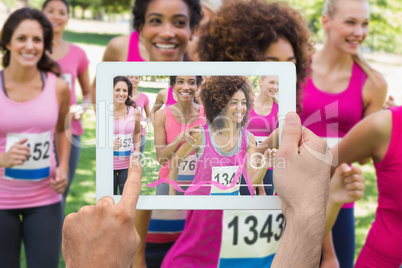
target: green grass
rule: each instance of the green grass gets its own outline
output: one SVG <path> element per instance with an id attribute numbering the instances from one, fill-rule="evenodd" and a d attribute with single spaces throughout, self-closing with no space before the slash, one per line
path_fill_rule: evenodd
<path id="1" fill-rule="evenodd" d="M 164 88 L 159 88 L 143 87 L 138 87 L 138 91 L 142 92 L 143 93 L 149 93 L 156 94 L 162 89 Z"/>
<path id="2" fill-rule="evenodd" d="M 81 43 L 85 44 L 102 46 L 106 46 L 112 38 L 119 36 L 121 35 L 117 34 L 104 34 L 90 33 L 84 32 L 84 33 L 65 30 L 63 34 L 63 38 L 67 41 L 73 43 Z"/>

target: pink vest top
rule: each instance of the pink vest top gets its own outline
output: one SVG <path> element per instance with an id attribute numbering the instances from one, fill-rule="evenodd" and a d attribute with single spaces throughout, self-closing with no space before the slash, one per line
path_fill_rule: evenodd
<path id="1" fill-rule="evenodd" d="M 259 115 L 255 112 L 254 108 L 250 110 L 250 114 L 249 123 L 247 127 L 247 130 L 255 136 L 261 136 L 268 137 L 271 133 L 271 132 L 277 128 L 277 124 L 278 124 L 277 120 L 278 112 L 278 106 L 274 100 L 271 113 L 265 116 Z"/>
<path id="2" fill-rule="evenodd" d="M 5 153 L 7 147 L 22 139 L 26 138 L 30 139 L 25 144 L 30 147 L 31 152 L 27 161 L 21 166 L 15 166 L 12 168 L 6 168 L 0 167 L 0 209 L 13 209 L 33 207 L 48 205 L 61 201 L 61 195 L 57 194 L 50 186 L 50 178 L 55 179 L 55 172 L 56 164 L 53 145 L 53 136 L 58 119 L 59 107 L 56 95 L 56 76 L 52 73 L 48 73 L 46 83 L 40 95 L 30 101 L 24 102 L 15 102 L 9 99 L 4 93 L 2 88 L 0 88 L 0 153 Z"/>
<path id="3" fill-rule="evenodd" d="M 114 120 L 114 139 L 119 138 L 122 143 L 120 148 L 116 151 L 113 152 L 114 158 L 114 170 L 128 169 L 129 165 L 130 157 L 131 154 L 134 149 L 134 144 L 133 135 L 135 127 L 134 111 L 134 107 L 130 106 L 129 109 L 128 115 L 122 119 L 118 120 Z"/>
<path id="4" fill-rule="evenodd" d="M 343 91 L 339 93 L 329 93 L 322 91 L 315 86 L 310 76 L 307 80 L 303 90 L 302 111 L 300 114 L 300 118 L 303 125 L 311 130 L 317 135 L 324 138 L 343 138 L 349 130 L 363 118 L 364 109 L 362 95 L 362 90 L 367 78 L 367 76 L 358 64 L 354 62 L 350 81 L 348 87 Z M 330 147 L 334 146 L 338 140 L 333 141 L 329 139 L 327 141 Z M 354 203 L 344 204 L 343 208 L 352 208 Z"/>
<path id="5" fill-rule="evenodd" d="M 174 104 L 178 102 L 174 99 L 173 94 L 173 89 L 174 88 L 170 87 L 169 86 L 168 93 L 167 101 L 165 105 L 166 107 Z"/>
<path id="6" fill-rule="evenodd" d="M 378 192 L 378 205 L 375 220 L 371 227 L 365 244 L 356 263 L 356 267 L 380 267 L 395 267 L 399 268 L 402 263 L 402 248 L 400 244 L 402 240 L 402 138 L 402 106 L 391 108 L 392 116 L 392 131 L 391 140 L 387 151 L 382 161 L 378 163 L 373 163 L 376 169 Z"/>
<path id="7" fill-rule="evenodd" d="M 179 123 L 174 117 L 170 109 L 172 109 L 170 107 L 166 107 L 164 108 L 166 116 L 166 121 L 165 125 L 166 133 L 166 140 L 167 144 L 169 144 L 182 132 L 194 126 L 199 125 L 203 125 L 207 122 L 206 121 L 204 113 L 204 108 L 201 104 L 199 107 L 199 116 L 197 120 L 193 123 L 189 125 L 184 125 Z M 164 178 L 168 179 L 169 177 L 170 164 L 170 160 L 162 166 L 161 167 L 159 173 L 159 178 Z M 184 143 L 182 142 L 179 146 L 178 149 Z"/>
<path id="8" fill-rule="evenodd" d="M 223 156 L 216 151 L 213 145 L 211 139 L 214 138 L 210 135 L 208 126 L 204 124 L 204 128 L 205 138 L 202 142 L 204 147 L 202 154 L 199 159 L 196 163 L 196 167 L 194 179 L 193 184 L 204 182 L 213 181 L 213 169 L 219 167 L 240 166 L 243 161 L 248 161 L 246 160 L 247 150 L 247 131 L 242 129 L 241 138 L 241 146 L 239 151 L 231 156 Z M 185 195 L 208 195 L 213 194 L 211 190 L 212 188 L 215 189 L 215 186 L 201 186 L 198 190 L 191 192 L 186 192 Z M 222 172 L 216 180 L 220 183 L 225 183 L 225 179 Z M 238 170 L 231 170 L 226 174 L 229 174 L 228 179 L 233 177 L 233 172 L 236 172 Z M 220 191 L 218 190 L 214 193 L 219 194 Z M 221 194 L 225 194 L 223 191 Z M 237 194 L 234 191 L 233 194 Z M 216 177 L 217 173 L 214 177 Z M 244 172 L 245 170 L 241 171 Z"/>
<path id="9" fill-rule="evenodd" d="M 141 57 L 139 49 L 139 32 L 135 31 L 131 33 L 130 38 L 129 44 L 128 51 L 127 61 L 130 62 L 130 61 L 137 62 L 141 62 L 146 61 Z"/>
<path id="10" fill-rule="evenodd" d="M 366 80 L 367 76 L 357 63 L 354 63 L 350 80 L 348 87 L 343 91 L 339 93 L 329 93 L 322 91 L 315 86 L 310 76 L 307 80 L 303 90 L 302 111 L 300 117 L 303 125 L 311 130 L 317 135 L 321 137 L 344 137 L 347 132 L 357 123 L 363 118 L 364 106 L 363 108 L 362 90 Z"/>
<path id="11" fill-rule="evenodd" d="M 74 105 L 77 104 L 76 97 L 75 88 L 75 84 L 76 78 L 84 72 L 88 67 L 89 61 L 84 51 L 79 47 L 73 44 L 70 44 L 68 53 L 61 59 L 57 61 L 60 66 L 62 74 L 61 77 L 66 81 L 69 86 L 71 90 L 71 96 L 70 105 Z M 72 120 L 71 125 L 71 130 L 74 135 L 82 135 L 84 132 L 81 122 L 82 121 Z"/>

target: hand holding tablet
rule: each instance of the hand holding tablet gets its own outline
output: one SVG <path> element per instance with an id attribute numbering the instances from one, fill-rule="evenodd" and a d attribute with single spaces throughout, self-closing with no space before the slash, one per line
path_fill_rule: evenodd
<path id="1" fill-rule="evenodd" d="M 142 169 L 138 156 L 131 159 L 127 180 L 125 185 L 124 192 L 119 203 L 116 205 L 112 197 L 104 197 L 99 200 L 96 205 L 82 207 L 78 212 L 69 214 L 65 219 L 63 229 L 62 247 L 64 259 L 67 267 L 71 268 L 78 267 L 130 267 L 131 263 L 139 244 L 140 240 L 138 233 L 134 225 L 136 214 L 136 206 L 140 192 L 141 184 Z"/>

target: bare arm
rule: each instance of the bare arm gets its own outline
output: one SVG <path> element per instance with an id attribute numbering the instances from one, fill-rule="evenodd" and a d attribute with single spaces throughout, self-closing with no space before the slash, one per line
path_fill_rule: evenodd
<path id="1" fill-rule="evenodd" d="M 133 134 L 134 142 L 134 152 L 136 153 L 140 153 L 141 139 L 141 127 L 140 123 L 141 119 L 141 115 L 139 111 L 136 109 L 134 109 L 134 114 L 135 126 Z"/>
<path id="2" fill-rule="evenodd" d="M 184 143 L 176 152 L 173 156 L 170 164 L 169 179 L 177 182 L 177 178 L 179 173 L 179 168 L 182 161 L 195 150 L 195 148 L 201 145 L 202 143 L 202 135 L 201 133 L 197 133 L 193 136 L 196 140 L 193 145 L 187 142 Z M 170 184 L 169 186 L 169 194 L 171 195 L 175 195 L 175 190 Z"/>
<path id="3" fill-rule="evenodd" d="M 380 111 L 386 100 L 387 90 L 387 84 L 384 78 L 378 73 L 374 73 L 373 76 L 368 78 L 363 88 L 363 93 L 362 93 L 365 106 L 364 117 L 374 113 Z"/>
<path id="4" fill-rule="evenodd" d="M 66 82 L 61 79 L 57 78 L 56 83 L 56 91 L 57 99 L 59 103 L 59 112 L 58 119 L 55 130 L 55 142 L 57 150 L 57 154 L 59 161 L 59 165 L 56 169 L 56 178 L 50 182 L 53 189 L 58 193 L 63 193 L 67 185 L 67 180 L 68 166 L 70 153 L 71 143 L 71 136 L 70 125 L 71 119 L 68 115 L 70 104 L 70 91 Z"/>
<path id="5" fill-rule="evenodd" d="M 166 135 L 165 122 L 166 124 L 166 117 L 165 110 L 158 110 L 155 115 L 154 138 L 156 153 L 156 157 L 158 162 L 162 165 L 169 161 L 172 156 L 179 146 L 181 142 L 186 141 L 186 132 L 192 131 L 189 129 L 182 132 L 178 135 L 176 137 L 171 143 L 167 144 Z"/>
<path id="6" fill-rule="evenodd" d="M 353 127 L 341 141 L 339 144 L 331 149 L 331 153 L 333 154 L 333 168 L 343 163 L 347 163 L 350 164 L 357 161 L 373 157 L 375 161 L 381 160 L 388 148 L 390 140 L 392 127 L 392 116 L 390 111 L 381 111 L 366 118 Z"/>
<path id="7" fill-rule="evenodd" d="M 265 150 L 269 148 L 278 148 L 279 146 L 279 128 L 277 128 L 260 144 L 257 146 L 256 151 L 257 153 L 264 154 Z"/>

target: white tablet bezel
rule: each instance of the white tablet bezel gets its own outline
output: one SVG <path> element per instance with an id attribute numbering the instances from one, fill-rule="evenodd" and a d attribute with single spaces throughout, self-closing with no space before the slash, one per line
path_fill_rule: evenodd
<path id="1" fill-rule="evenodd" d="M 112 90 L 114 77 L 120 75 L 124 76 L 135 75 L 163 76 L 178 75 L 242 75 L 246 76 L 277 75 L 279 79 L 279 111 L 278 115 L 279 129 L 281 133 L 284 116 L 290 111 L 295 111 L 296 103 L 296 72 L 295 65 L 290 62 L 102 62 L 97 65 L 96 78 L 96 94 L 97 98 L 96 117 L 97 122 L 96 127 L 96 201 L 105 196 L 112 196 L 116 202 L 120 201 L 121 195 L 113 195 L 113 103 Z M 182 196 L 140 195 L 136 209 L 214 209 L 280 209 L 280 202 L 277 196 Z"/>

